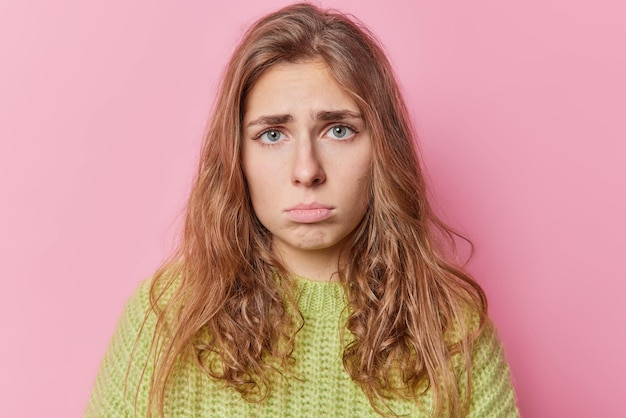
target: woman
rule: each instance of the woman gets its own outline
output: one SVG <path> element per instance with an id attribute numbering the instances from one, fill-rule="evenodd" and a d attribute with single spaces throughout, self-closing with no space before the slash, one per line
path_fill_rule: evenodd
<path id="1" fill-rule="evenodd" d="M 347 17 L 306 4 L 292 5 L 259 20 L 246 34 L 229 62 L 206 137 L 197 176 L 189 199 L 183 237 L 177 252 L 130 300 L 103 363 L 88 406 L 87 416 L 396 416 L 516 416 L 514 397 L 501 346 L 488 320 L 485 295 L 479 286 L 448 257 L 453 233 L 436 218 L 429 205 L 407 113 L 389 62 L 369 31 Z"/>

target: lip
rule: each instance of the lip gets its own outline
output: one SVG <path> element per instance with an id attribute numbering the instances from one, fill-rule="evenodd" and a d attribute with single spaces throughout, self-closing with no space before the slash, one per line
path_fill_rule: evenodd
<path id="1" fill-rule="evenodd" d="M 289 220 L 299 223 L 316 223 L 327 219 L 332 216 L 334 207 L 314 202 L 309 204 L 301 203 L 285 210 L 284 213 Z"/>

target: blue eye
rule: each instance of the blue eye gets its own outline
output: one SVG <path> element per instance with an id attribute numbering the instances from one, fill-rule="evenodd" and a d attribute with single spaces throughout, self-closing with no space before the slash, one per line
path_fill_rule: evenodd
<path id="1" fill-rule="evenodd" d="M 335 125 L 328 130 L 327 133 L 331 138 L 336 139 L 346 139 L 350 138 L 356 134 L 355 130 L 347 126 L 343 125 Z"/>
<path id="2" fill-rule="evenodd" d="M 284 134 L 280 131 L 275 129 L 269 129 L 261 134 L 259 137 L 262 141 L 263 142 L 267 144 L 271 144 L 279 142 L 283 138 Z"/>

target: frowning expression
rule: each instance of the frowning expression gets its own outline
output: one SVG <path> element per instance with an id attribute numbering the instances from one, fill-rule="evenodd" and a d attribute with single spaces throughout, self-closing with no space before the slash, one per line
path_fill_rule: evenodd
<path id="1" fill-rule="evenodd" d="M 326 65 L 320 61 L 277 64 L 265 72 L 254 85 L 246 98 L 242 130 L 243 168 L 255 213 L 263 225 L 271 232 L 274 248 L 287 258 L 295 252 L 312 251 L 324 251 L 331 254 L 338 252 L 347 237 L 363 219 L 370 199 L 372 145 L 366 125 L 356 103 L 331 75 Z"/>

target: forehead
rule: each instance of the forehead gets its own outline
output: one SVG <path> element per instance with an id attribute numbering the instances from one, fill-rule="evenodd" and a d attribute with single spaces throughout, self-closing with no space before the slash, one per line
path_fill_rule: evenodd
<path id="1" fill-rule="evenodd" d="M 251 88 L 245 100 L 244 115 L 244 123 L 253 118 L 267 114 L 290 114 L 305 111 L 317 112 L 344 109 L 359 112 L 358 106 L 346 89 L 341 87 L 324 62 L 320 60 L 294 63 L 282 63 L 274 65 L 264 72 Z"/>

